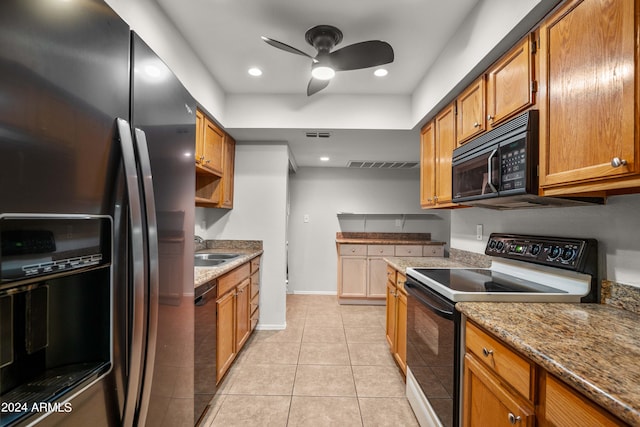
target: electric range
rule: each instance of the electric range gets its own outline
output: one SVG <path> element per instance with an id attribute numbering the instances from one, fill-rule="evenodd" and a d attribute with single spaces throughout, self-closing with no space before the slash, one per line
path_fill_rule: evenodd
<path id="1" fill-rule="evenodd" d="M 455 303 L 465 301 L 543 302 L 599 302 L 600 289 L 597 279 L 597 241 L 593 239 L 567 238 L 494 233 L 490 236 L 484 253 L 492 257 L 491 268 L 407 268 L 405 288 L 407 293 L 407 397 L 422 426 L 458 426 L 461 420 L 460 407 L 463 341 L 461 316 L 455 309 Z"/>

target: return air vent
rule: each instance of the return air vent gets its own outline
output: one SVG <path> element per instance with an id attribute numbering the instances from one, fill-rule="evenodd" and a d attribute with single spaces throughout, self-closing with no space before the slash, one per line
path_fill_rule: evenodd
<path id="1" fill-rule="evenodd" d="M 381 169 L 409 169 L 417 167 L 420 162 L 410 161 L 352 161 L 354 160 L 348 162 L 347 167 L 350 168 L 358 168 Z"/>
<path id="2" fill-rule="evenodd" d="M 315 131 L 306 131 L 305 134 L 307 138 L 330 138 L 331 134 L 330 132 L 322 131 L 323 132 Z"/>

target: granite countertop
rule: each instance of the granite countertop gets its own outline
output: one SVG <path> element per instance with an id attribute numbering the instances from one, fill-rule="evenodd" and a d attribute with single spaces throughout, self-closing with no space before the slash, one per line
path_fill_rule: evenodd
<path id="1" fill-rule="evenodd" d="M 632 425 L 640 425 L 640 325 L 640 314 L 603 304 L 529 303 L 480 303 L 464 302 L 456 304 L 456 308 L 470 319 L 508 344 L 516 350 L 590 399 Z"/>
<path id="2" fill-rule="evenodd" d="M 210 248 L 197 251 L 196 253 L 234 253 L 241 254 L 241 256 L 233 260 L 217 266 L 209 267 L 194 267 L 194 288 L 197 288 L 202 285 L 247 262 L 263 253 L 263 249 L 221 248 Z"/>
<path id="3" fill-rule="evenodd" d="M 444 245 L 444 242 L 432 241 L 430 233 L 401 233 L 355 232 L 338 232 L 336 235 L 336 243 L 345 244 L 399 244 L 430 245 Z"/>
<path id="4" fill-rule="evenodd" d="M 407 268 L 411 267 L 426 268 L 449 268 L 472 267 L 469 265 L 452 258 L 436 257 L 385 257 L 384 259 L 387 263 L 400 272 L 405 273 Z"/>

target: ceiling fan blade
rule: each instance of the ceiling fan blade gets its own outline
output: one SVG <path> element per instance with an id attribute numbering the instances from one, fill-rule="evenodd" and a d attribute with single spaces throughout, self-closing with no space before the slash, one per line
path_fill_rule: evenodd
<path id="1" fill-rule="evenodd" d="M 298 49 L 281 42 L 269 38 L 261 35 L 262 40 L 268 44 L 279 49 L 292 53 L 307 57 L 311 59 L 315 62 L 318 62 L 313 57 L 306 53 Z"/>
<path id="2" fill-rule="evenodd" d="M 308 85 L 307 90 L 307 95 L 310 96 L 316 93 L 325 88 L 329 85 L 330 80 L 323 80 L 312 78 L 311 78 Z"/>
<path id="3" fill-rule="evenodd" d="M 334 69 L 338 71 L 352 70 L 372 67 L 393 62 L 394 58 L 394 53 L 393 49 L 387 42 L 372 40 L 349 45 L 330 53 L 329 56 Z"/>

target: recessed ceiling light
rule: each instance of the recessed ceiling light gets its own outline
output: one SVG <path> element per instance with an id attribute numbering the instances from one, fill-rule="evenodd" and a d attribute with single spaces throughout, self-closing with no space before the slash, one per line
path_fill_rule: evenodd
<path id="1" fill-rule="evenodd" d="M 383 77 L 387 75 L 388 74 L 388 70 L 383 68 L 379 68 L 374 71 L 374 75 L 378 77 Z"/>
<path id="2" fill-rule="evenodd" d="M 320 157 L 320 160 L 324 162 L 326 162 L 330 160 L 330 158 L 326 156 L 322 156 L 324 157 Z"/>
<path id="3" fill-rule="evenodd" d="M 248 73 L 252 76 L 257 77 L 262 75 L 262 71 L 261 69 L 256 67 L 253 67 L 248 69 Z"/>

